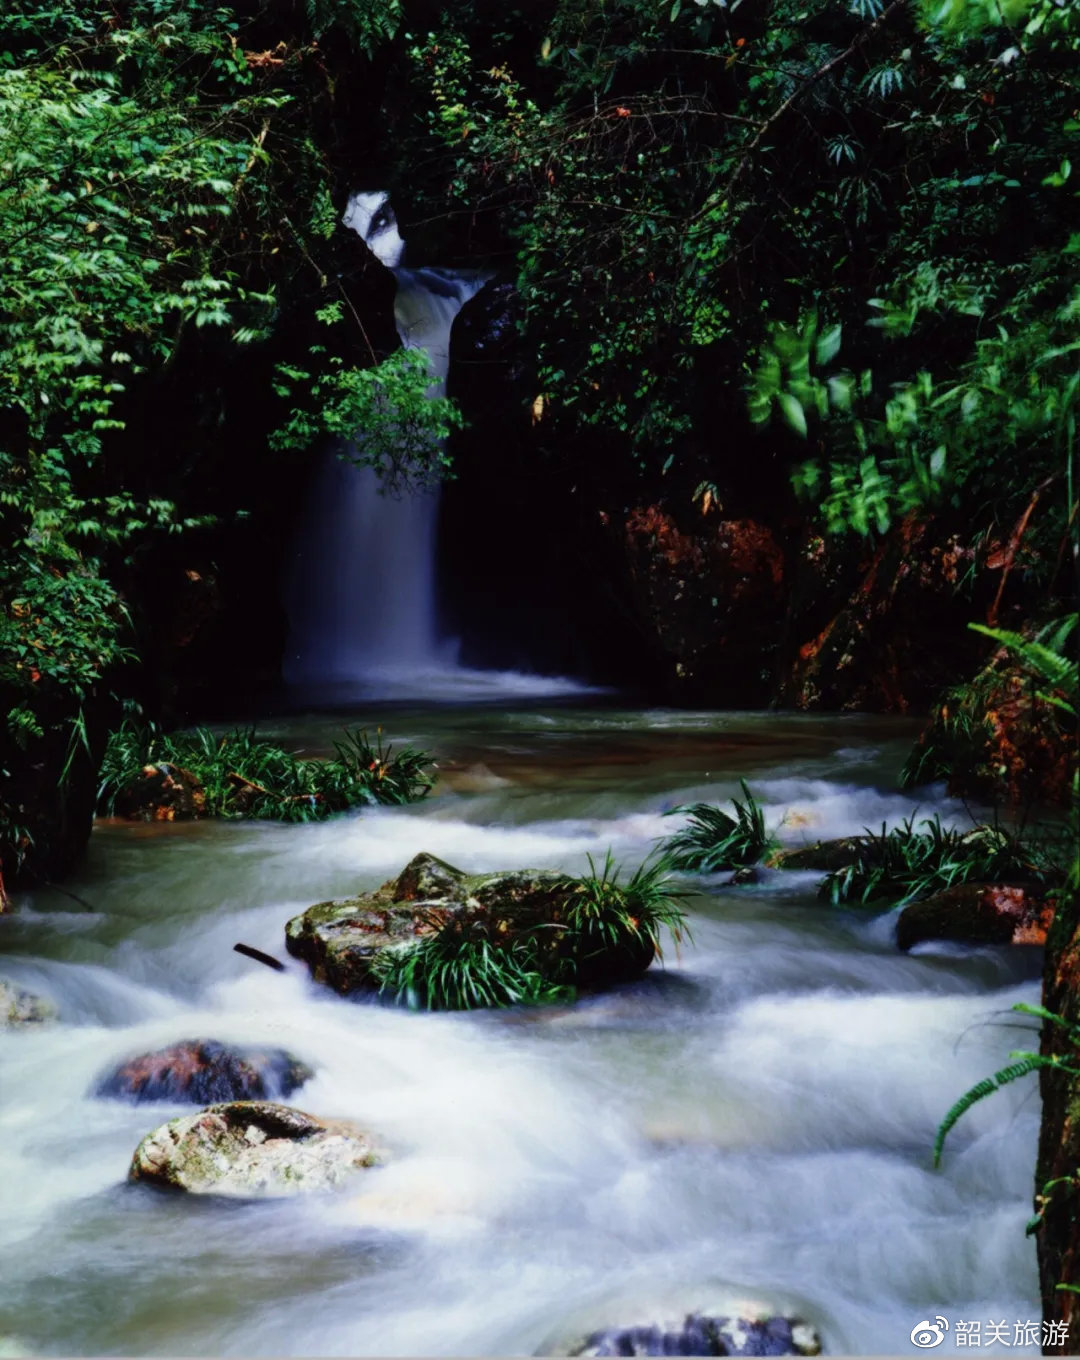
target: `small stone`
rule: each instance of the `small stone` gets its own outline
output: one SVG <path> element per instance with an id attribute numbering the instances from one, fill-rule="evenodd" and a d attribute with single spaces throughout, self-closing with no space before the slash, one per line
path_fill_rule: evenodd
<path id="1" fill-rule="evenodd" d="M 4 1028 L 44 1023 L 55 1018 L 58 1012 L 54 1003 L 47 999 L 23 990 L 4 980 L 0 980 L 0 1028 Z"/>

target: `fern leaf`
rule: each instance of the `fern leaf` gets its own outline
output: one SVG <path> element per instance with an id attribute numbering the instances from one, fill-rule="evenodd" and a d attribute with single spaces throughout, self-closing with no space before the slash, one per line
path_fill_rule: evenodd
<path id="1" fill-rule="evenodd" d="M 958 1121 L 974 1104 L 1015 1080 L 1042 1067 L 1057 1065 L 1051 1057 L 1038 1054 L 1029 1054 L 996 1072 L 992 1077 L 984 1078 L 957 1100 L 947 1113 L 938 1128 L 933 1149 L 933 1164 L 936 1169 L 940 1165 L 944 1143 L 948 1134 Z"/>

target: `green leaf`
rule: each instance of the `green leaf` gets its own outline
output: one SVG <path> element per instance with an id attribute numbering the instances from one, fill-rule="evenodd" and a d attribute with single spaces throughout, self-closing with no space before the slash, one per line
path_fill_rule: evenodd
<path id="1" fill-rule="evenodd" d="M 776 399 L 786 423 L 796 433 L 805 438 L 807 434 L 807 421 L 802 403 L 790 392 L 781 391 L 776 394 Z"/>

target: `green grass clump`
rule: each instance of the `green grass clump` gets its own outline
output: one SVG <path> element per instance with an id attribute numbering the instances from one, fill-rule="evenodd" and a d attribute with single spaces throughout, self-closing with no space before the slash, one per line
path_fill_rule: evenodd
<path id="1" fill-rule="evenodd" d="M 167 734 L 152 724 L 126 723 L 110 737 L 102 766 L 98 796 L 98 813 L 111 816 L 127 790 L 152 766 L 167 772 L 182 770 L 194 776 L 206 797 L 202 815 L 229 818 L 239 817 L 300 822 L 319 820 L 362 804 L 404 804 L 423 798 L 434 784 L 433 763 L 427 754 L 407 747 L 395 754 L 393 746 L 383 747 L 380 733 L 373 747 L 365 732 L 346 730 L 330 760 L 304 759 L 257 737 L 253 729 L 237 729 L 222 736 L 203 728 Z"/>
<path id="2" fill-rule="evenodd" d="M 670 887 L 667 861 L 661 857 L 645 861 L 628 880 L 620 883 L 620 870 L 609 851 L 599 871 L 589 858 L 590 873 L 567 880 L 548 920 L 537 920 L 519 929 L 506 929 L 503 920 L 467 910 L 452 916 L 416 941 L 382 950 L 371 965 L 381 993 L 415 1008 L 453 1010 L 571 1002 L 580 987 L 620 973 L 620 962 L 625 962 L 627 976 L 643 971 L 652 958 L 661 956 L 661 931 L 667 929 L 678 944 L 688 933 L 678 898 L 685 895 Z"/>
<path id="3" fill-rule="evenodd" d="M 759 862 L 774 843 L 766 828 L 763 810 L 744 781 L 739 780 L 745 800 L 732 799 L 735 816 L 712 804 L 698 803 L 674 808 L 666 815 L 689 814 L 689 824 L 666 840 L 663 848 L 672 868 L 687 872 L 707 873 L 747 866 Z"/>
<path id="4" fill-rule="evenodd" d="M 1045 848 L 993 826 L 982 825 L 966 831 L 943 827 L 938 815 L 917 823 L 912 817 L 890 832 L 883 823 L 880 835 L 868 832 L 861 838 L 853 862 L 827 875 L 818 892 L 821 897 L 834 903 L 851 902 L 863 904 L 888 898 L 898 901 L 914 900 L 965 882 L 999 882 L 1018 879 L 1050 887 L 1060 877 Z"/>
<path id="5" fill-rule="evenodd" d="M 412 1009 L 457 1010 L 545 1004 L 574 1000 L 574 987 L 550 979 L 540 965 L 540 943 L 532 936 L 507 943 L 500 941 L 482 920 L 455 917 L 415 942 L 384 949 L 373 959 L 372 972 L 382 994 L 403 1002 Z"/>
<path id="6" fill-rule="evenodd" d="M 656 956 L 662 956 L 661 931 L 666 928 L 678 946 L 688 933 L 684 912 L 679 903 L 687 894 L 670 886 L 670 870 L 675 867 L 667 855 L 653 855 L 646 859 L 625 883 L 619 883 L 621 871 L 609 849 L 599 872 L 592 858 L 588 857 L 590 873 L 577 878 L 568 906 L 566 928 L 575 943 L 573 954 L 578 966 L 592 954 L 617 946 L 629 938 L 650 943 Z"/>

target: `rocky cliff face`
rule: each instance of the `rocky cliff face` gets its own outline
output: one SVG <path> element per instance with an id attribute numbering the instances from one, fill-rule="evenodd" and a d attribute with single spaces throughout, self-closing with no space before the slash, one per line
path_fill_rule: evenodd
<path id="1" fill-rule="evenodd" d="M 1044 1108 L 1036 1176 L 1036 1213 L 1041 1217 L 1036 1231 L 1044 1320 L 1062 1324 L 1062 1343 L 1043 1346 L 1047 1354 L 1072 1355 L 1080 1353 L 1080 1076 L 1073 1072 L 1045 1068 L 1040 1075 Z M 1058 1055 L 1071 1066 L 1076 1066 L 1080 1043 L 1080 907 L 1075 894 L 1061 902 L 1048 942 L 1044 979 L 1044 1004 L 1073 1028 L 1049 1022 L 1044 1025 L 1042 1052 Z"/>

